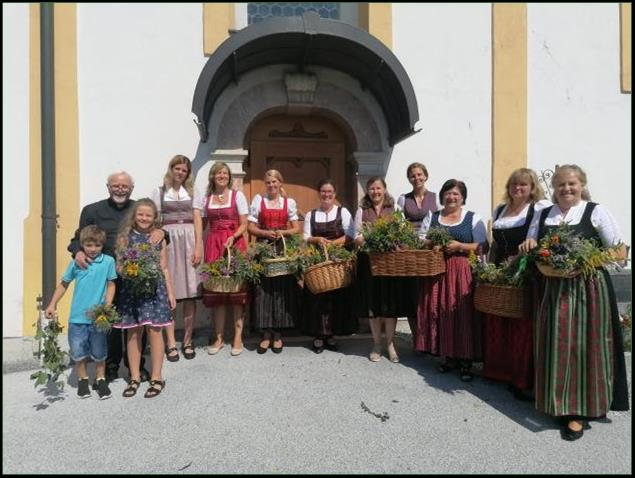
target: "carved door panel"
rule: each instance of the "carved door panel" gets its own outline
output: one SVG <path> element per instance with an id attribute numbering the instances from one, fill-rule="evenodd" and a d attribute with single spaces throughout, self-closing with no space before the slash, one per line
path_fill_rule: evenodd
<path id="1" fill-rule="evenodd" d="M 252 172 L 251 191 L 263 192 L 265 190 L 263 178 L 266 171 L 272 168 L 280 171 L 284 179 L 284 187 L 289 197 L 294 199 L 297 203 L 301 221 L 307 212 L 319 205 L 319 198 L 316 188 L 318 183 L 321 179 L 330 178 L 334 180 L 336 184 L 344 184 L 345 174 L 345 148 L 343 143 L 332 143 L 328 144 L 307 142 L 298 143 L 252 141 L 251 146 Z"/>
<path id="2" fill-rule="evenodd" d="M 250 128 L 249 139 L 249 163 L 245 180 L 246 190 L 250 192 L 252 197 L 265 191 L 263 177 L 267 169 L 275 169 L 280 171 L 284 179 L 284 187 L 289 197 L 296 200 L 301 221 L 307 212 L 319 206 L 319 197 L 316 187 L 320 179 L 331 178 L 338 186 L 337 200 L 354 214 L 356 198 L 354 167 L 346 161 L 347 155 L 347 140 L 341 129 L 330 120 L 320 117 L 302 117 L 282 115 L 276 115 L 262 119 Z"/>

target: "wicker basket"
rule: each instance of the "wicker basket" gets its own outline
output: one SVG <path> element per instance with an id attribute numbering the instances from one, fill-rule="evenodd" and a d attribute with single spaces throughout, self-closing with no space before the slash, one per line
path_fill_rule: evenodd
<path id="1" fill-rule="evenodd" d="M 294 260 L 287 256 L 286 242 L 283 235 L 281 237 L 283 245 L 284 256 L 282 257 L 270 259 L 263 259 L 262 262 L 265 277 L 274 277 L 294 274 L 295 268 Z"/>
<path id="2" fill-rule="evenodd" d="M 347 287 L 351 284 L 353 278 L 355 266 L 355 260 L 353 259 L 347 261 L 335 262 L 329 260 L 326 248 L 322 243 L 324 254 L 327 260 L 325 262 L 309 267 L 304 274 L 304 283 L 313 294 L 319 294 Z"/>
<path id="3" fill-rule="evenodd" d="M 521 318 L 525 317 L 527 312 L 526 305 L 525 289 L 520 287 L 495 285 L 484 283 L 477 283 L 476 289 L 474 293 L 474 306 L 476 310 L 498 316 L 510 318 Z"/>
<path id="4" fill-rule="evenodd" d="M 562 278 L 572 278 L 580 274 L 581 272 L 578 268 L 571 271 L 566 271 L 555 269 L 551 266 L 537 262 L 536 261 L 536 265 L 541 273 L 543 275 L 547 277 Z"/>
<path id="5" fill-rule="evenodd" d="M 237 293 L 242 291 L 245 287 L 245 280 L 229 276 L 222 276 L 220 277 L 212 277 L 203 283 L 203 288 L 211 292 L 220 293 Z M 227 263 L 229 268 L 231 257 L 231 249 L 227 246 Z"/>
<path id="6" fill-rule="evenodd" d="M 369 255 L 372 276 L 432 276 L 445 273 L 446 267 L 444 255 L 442 251 L 432 250 L 402 250 L 404 251 L 382 252 L 370 252 Z"/>

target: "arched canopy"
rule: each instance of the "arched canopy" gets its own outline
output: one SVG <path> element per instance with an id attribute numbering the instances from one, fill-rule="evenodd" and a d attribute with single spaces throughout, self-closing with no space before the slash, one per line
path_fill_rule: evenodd
<path id="1" fill-rule="evenodd" d="M 265 66 L 279 64 L 295 64 L 300 72 L 305 72 L 313 65 L 328 67 L 345 73 L 358 80 L 363 88 L 370 91 L 382 108 L 388 125 L 389 135 L 388 141 L 391 146 L 415 133 L 414 127 L 419 118 L 416 99 L 412 85 L 402 65 L 391 51 L 378 40 L 366 32 L 341 22 L 321 19 L 315 12 L 309 12 L 300 17 L 275 17 L 247 27 L 232 35 L 211 55 L 202 71 L 195 88 L 192 109 L 197 118 L 201 141 L 207 142 L 207 124 L 216 101 L 225 88 L 232 82 L 238 83 L 241 76 L 247 72 Z"/>

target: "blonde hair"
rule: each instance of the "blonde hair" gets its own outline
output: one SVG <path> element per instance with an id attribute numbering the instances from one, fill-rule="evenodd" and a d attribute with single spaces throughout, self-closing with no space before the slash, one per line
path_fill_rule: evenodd
<path id="1" fill-rule="evenodd" d="M 122 221 L 119 230 L 116 241 L 116 246 L 115 250 L 118 262 L 120 261 L 129 243 L 129 235 L 135 224 L 135 217 L 138 209 L 143 206 L 146 206 L 152 209 L 154 216 L 153 229 L 159 228 L 159 216 L 157 207 L 153 200 L 149 198 L 143 198 L 134 202 L 134 203 Z"/>
<path id="2" fill-rule="evenodd" d="M 503 196 L 503 201 L 508 205 L 512 204 L 512 199 L 509 193 L 509 188 L 511 185 L 520 181 L 528 181 L 531 185 L 530 196 L 530 200 L 534 203 L 541 200 L 545 197 L 543 188 L 540 186 L 538 178 L 536 174 L 532 169 L 526 168 L 520 168 L 513 171 L 506 182 L 505 188 L 505 192 Z"/>
<path id="3" fill-rule="evenodd" d="M 164 177 L 163 183 L 165 190 L 169 189 L 173 185 L 173 181 L 174 177 L 172 170 L 174 166 L 182 164 L 187 165 L 188 173 L 182 185 L 186 190 L 191 197 L 193 195 L 193 191 L 192 168 L 190 159 L 183 155 L 176 155 L 170 160 L 167 171 Z"/>
<path id="4" fill-rule="evenodd" d="M 280 195 L 283 197 L 288 197 L 286 192 L 284 188 L 282 187 L 282 183 L 284 182 L 282 174 L 277 170 L 273 169 L 269 169 L 271 170 L 266 171 L 264 177 L 265 181 L 268 176 L 276 178 L 281 184 L 280 189 L 279 187 Z"/>
<path id="5" fill-rule="evenodd" d="M 589 192 L 587 188 L 587 176 L 585 172 L 578 165 L 572 164 L 565 164 L 567 165 L 557 166 L 554 174 L 552 178 L 552 189 L 553 187 L 552 201 L 556 204 L 558 204 L 556 197 L 556 181 L 558 177 L 568 171 L 574 172 L 578 178 L 581 183 L 583 188 L 581 193 L 581 197 L 583 200 L 590 201 L 591 197 Z"/>
<path id="6" fill-rule="evenodd" d="M 223 162 L 215 162 L 212 166 L 208 175 L 208 184 L 206 196 L 210 196 L 216 192 L 216 188 L 214 178 L 217 173 L 223 169 L 227 169 L 229 177 L 228 189 L 232 189 L 232 175 L 231 170 L 227 164 Z"/>

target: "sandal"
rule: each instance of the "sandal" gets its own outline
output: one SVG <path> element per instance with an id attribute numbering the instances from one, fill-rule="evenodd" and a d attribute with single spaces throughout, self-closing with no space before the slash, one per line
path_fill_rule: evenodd
<path id="1" fill-rule="evenodd" d="M 178 353 L 178 351 L 176 347 L 171 347 L 166 350 L 166 359 L 170 362 L 175 362 L 179 361 L 180 357 Z M 177 353 L 175 355 L 171 355 L 173 351 Z"/>
<path id="2" fill-rule="evenodd" d="M 183 345 L 182 348 L 182 352 L 184 356 L 185 359 L 189 360 L 193 359 L 196 355 L 193 345 L 190 343 L 191 344 Z"/>
<path id="3" fill-rule="evenodd" d="M 137 392 L 140 385 L 140 382 L 136 380 L 130 380 L 128 386 L 124 389 L 123 393 L 123 397 L 130 398 L 134 396 Z"/>
<path id="4" fill-rule="evenodd" d="M 271 349 L 274 353 L 278 354 L 282 352 L 283 348 L 283 344 L 282 339 L 278 334 L 278 336 L 274 336 L 273 340 L 271 344 Z M 279 341 L 280 345 L 281 346 L 277 347 L 276 348 L 275 344 Z"/>
<path id="5" fill-rule="evenodd" d="M 163 380 L 151 380 L 150 382 L 150 386 L 147 390 L 144 395 L 145 398 L 151 398 L 155 397 L 160 394 L 165 387 L 165 381 Z M 160 385 L 160 388 L 156 387 Z"/>

